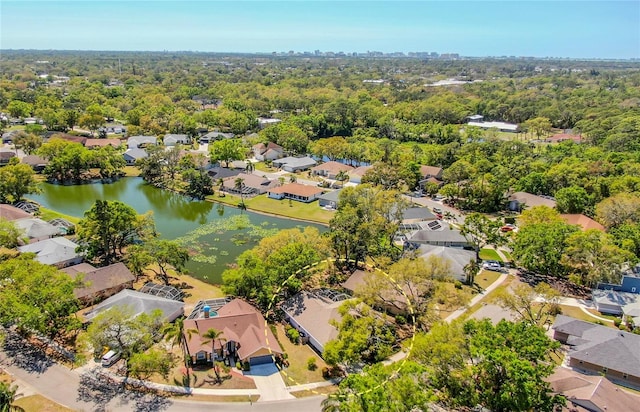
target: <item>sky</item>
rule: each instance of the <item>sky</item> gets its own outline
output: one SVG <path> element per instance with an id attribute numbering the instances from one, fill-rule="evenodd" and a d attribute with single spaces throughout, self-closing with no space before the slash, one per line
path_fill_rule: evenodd
<path id="1" fill-rule="evenodd" d="M 141 0 L 137 1 L 93 0 L 60 1 L 0 0 L 0 49 L 118 50 L 235 52 L 342 51 L 346 53 L 373 51 L 458 53 L 463 56 L 516 56 L 619 59 L 640 58 L 640 0 L 614 1 L 580 1 L 576 0 L 534 1 L 505 0 L 501 1 L 359 1 L 353 0 L 331 1 L 215 1 L 163 1 Z"/>

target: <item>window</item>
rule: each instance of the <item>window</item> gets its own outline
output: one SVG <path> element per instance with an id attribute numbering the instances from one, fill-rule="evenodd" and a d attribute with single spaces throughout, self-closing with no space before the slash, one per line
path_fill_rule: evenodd
<path id="1" fill-rule="evenodd" d="M 205 360 L 206 358 L 206 353 L 202 351 L 200 352 L 198 352 L 196 356 L 197 360 Z"/>
<path id="2" fill-rule="evenodd" d="M 602 371 L 605 375 L 608 371 L 608 368 L 607 367 L 604 367 L 603 366 Z"/>

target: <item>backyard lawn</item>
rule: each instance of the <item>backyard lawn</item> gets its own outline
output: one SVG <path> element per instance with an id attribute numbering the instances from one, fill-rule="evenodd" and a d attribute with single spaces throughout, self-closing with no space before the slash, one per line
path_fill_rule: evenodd
<path id="1" fill-rule="evenodd" d="M 320 208 L 317 201 L 309 203 L 304 203 L 296 201 L 278 200 L 269 198 L 264 194 L 248 199 L 243 199 L 248 210 L 286 217 L 296 219 L 315 222 L 323 224 L 328 224 L 334 213 Z M 208 200 L 222 203 L 237 207 L 241 201 L 240 197 L 227 194 L 222 197 L 217 193 L 206 198 Z"/>
<path id="2" fill-rule="evenodd" d="M 67 220 L 72 223 L 77 224 L 81 219 L 77 217 L 72 216 L 63 214 L 40 206 L 40 212 L 39 216 L 42 220 L 49 221 L 56 218 L 62 218 Z"/>
<path id="3" fill-rule="evenodd" d="M 480 250 L 479 255 L 480 259 L 485 260 L 494 260 L 500 262 L 504 261 L 502 259 L 494 249 L 486 248 Z"/>
<path id="4" fill-rule="evenodd" d="M 498 272 L 483 270 L 475 277 L 475 284 L 483 290 L 492 284 L 502 275 Z"/>

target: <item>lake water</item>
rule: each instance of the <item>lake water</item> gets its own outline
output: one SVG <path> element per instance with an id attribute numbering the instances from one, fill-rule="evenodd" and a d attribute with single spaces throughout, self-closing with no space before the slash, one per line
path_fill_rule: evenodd
<path id="1" fill-rule="evenodd" d="M 221 284 L 221 273 L 233 263 L 238 255 L 254 246 L 260 238 L 282 229 L 311 226 L 323 231 L 327 230 L 325 226 L 258 214 L 210 202 L 193 200 L 146 184 L 141 178 L 124 178 L 114 183 L 108 184 L 99 183 L 67 186 L 42 183 L 42 193 L 28 197 L 48 208 L 72 216 L 83 217 L 84 212 L 92 207 L 96 200 L 119 200 L 131 206 L 140 214 L 153 211 L 156 226 L 161 238 L 172 239 L 179 239 L 183 245 L 190 249 L 192 258 L 186 267 L 192 276 L 214 284 Z"/>

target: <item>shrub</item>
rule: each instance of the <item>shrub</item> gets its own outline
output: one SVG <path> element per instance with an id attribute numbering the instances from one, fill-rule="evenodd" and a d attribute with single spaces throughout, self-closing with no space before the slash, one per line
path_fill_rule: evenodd
<path id="1" fill-rule="evenodd" d="M 454 283 L 454 287 L 457 289 L 461 290 L 463 286 L 461 282 L 457 280 Z"/>
<path id="2" fill-rule="evenodd" d="M 250 365 L 249 361 L 244 361 L 242 365 L 242 370 L 245 371 L 250 371 Z"/>
<path id="3" fill-rule="evenodd" d="M 403 325 L 407 323 L 407 322 L 406 318 L 402 315 L 399 314 L 395 316 L 395 320 L 398 325 Z"/>
<path id="4" fill-rule="evenodd" d="M 619 318 L 615 318 L 614 321 L 614 325 L 619 328 L 621 326 L 622 320 Z"/>
<path id="5" fill-rule="evenodd" d="M 236 362 L 236 367 L 238 370 L 242 370 L 243 369 L 242 366 L 241 362 L 239 361 Z"/>
<path id="6" fill-rule="evenodd" d="M 291 327 L 287 329 L 286 334 L 292 343 L 297 344 L 299 343 L 300 335 L 298 331 L 295 328 Z"/>
<path id="7" fill-rule="evenodd" d="M 549 314 L 553 316 L 556 316 L 562 314 L 562 308 L 559 304 L 555 303 L 554 303 L 550 306 L 549 310 Z"/>
<path id="8" fill-rule="evenodd" d="M 308 370 L 313 371 L 315 371 L 317 368 L 316 360 L 315 357 L 310 357 L 307 361 L 307 366 Z"/>

